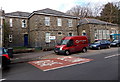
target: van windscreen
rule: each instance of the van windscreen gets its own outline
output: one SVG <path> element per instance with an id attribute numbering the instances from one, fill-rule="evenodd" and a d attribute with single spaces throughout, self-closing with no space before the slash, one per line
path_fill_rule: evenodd
<path id="1" fill-rule="evenodd" d="M 61 40 L 60 46 L 61 45 L 65 45 L 70 41 L 68 40 Z"/>

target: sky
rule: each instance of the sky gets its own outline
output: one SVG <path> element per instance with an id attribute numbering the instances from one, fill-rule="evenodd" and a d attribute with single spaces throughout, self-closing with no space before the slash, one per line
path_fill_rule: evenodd
<path id="1" fill-rule="evenodd" d="M 107 3 L 110 2 L 115 2 L 120 1 L 120 0 L 0 0 L 0 9 L 1 7 L 4 11 L 5 10 L 6 13 L 18 11 L 28 12 L 32 12 L 34 11 L 43 9 L 48 8 L 54 9 L 59 11 L 66 12 L 68 10 L 69 10 L 76 5 L 79 5 L 84 6 L 88 4 L 89 3 L 94 6 L 96 6 L 96 4 L 102 5 Z"/>

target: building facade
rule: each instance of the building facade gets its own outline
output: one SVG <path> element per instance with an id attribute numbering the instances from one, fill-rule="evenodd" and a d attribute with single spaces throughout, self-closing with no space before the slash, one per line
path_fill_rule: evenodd
<path id="1" fill-rule="evenodd" d="M 6 13 L 5 14 L 5 21 L 7 25 L 10 29 L 9 36 L 9 46 L 22 46 L 37 47 L 41 47 L 47 44 L 51 44 L 51 45 L 55 44 L 60 41 L 63 37 L 68 36 L 73 36 L 77 35 L 77 27 L 76 29 L 79 19 L 79 18 L 74 16 L 68 15 L 62 12 L 54 10 L 47 8 L 46 9 L 35 11 L 31 13 L 16 11 L 18 12 Z"/>
<path id="2" fill-rule="evenodd" d="M 16 11 L 18 12 L 6 13 L 5 16 L 5 24 L 6 22 L 8 29 L 9 27 L 10 32 L 9 30 L 9 37 L 8 35 L 9 39 L 9 46 L 27 46 L 28 44 L 28 43 L 26 40 L 27 43 L 25 43 L 26 38 L 25 40 L 26 36 L 28 36 L 28 17 L 30 14 L 31 13 Z"/>
<path id="3" fill-rule="evenodd" d="M 35 47 L 33 46 L 37 47 L 46 45 L 47 43 L 53 45 L 56 43 L 60 42 L 61 39 L 66 36 L 73 36 L 77 35 L 77 27 L 76 29 L 79 19 L 77 17 L 71 16 L 61 12 L 54 10 L 50 9 L 46 8 L 48 9 L 45 9 L 33 12 L 30 17 L 29 20 L 29 30 L 30 38 L 29 36 L 30 43 L 29 41 L 30 45 L 30 46 Z M 53 38 L 50 38 L 51 37 Z"/>
<path id="4" fill-rule="evenodd" d="M 109 35 L 114 34 L 119 34 L 120 33 L 119 28 L 117 24 L 114 24 L 102 21 L 95 19 L 87 18 L 83 18 L 85 19 L 80 20 L 78 28 L 79 35 L 86 35 L 88 38 L 90 42 L 91 43 L 95 41 L 95 40 L 99 40 L 103 39 L 112 40 L 111 36 Z"/>
<path id="5" fill-rule="evenodd" d="M 6 24 L 9 29 L 9 37 L 8 35 L 9 41 L 9 47 L 21 46 L 34 47 L 43 47 L 47 45 L 50 46 L 50 45 L 54 46 L 56 43 L 60 42 L 61 39 L 66 36 L 67 36 L 86 35 L 91 43 L 92 42 L 95 40 L 100 39 L 106 39 L 110 40 L 110 35 L 114 33 L 115 34 L 120 33 L 118 26 L 115 24 L 110 23 L 94 19 L 86 18 L 80 20 L 80 18 L 70 15 L 68 15 L 62 12 L 47 8 L 46 9 L 35 11 L 31 12 L 33 13 L 24 12 L 20 12 L 20 11 L 9 13 L 5 13 L 4 16 L 3 15 Z"/>

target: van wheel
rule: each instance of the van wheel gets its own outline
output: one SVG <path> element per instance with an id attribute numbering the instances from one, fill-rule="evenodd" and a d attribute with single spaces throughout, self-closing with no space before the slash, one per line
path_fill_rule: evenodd
<path id="1" fill-rule="evenodd" d="M 65 52 L 65 55 L 70 55 L 70 53 L 67 49 Z"/>
<path id="2" fill-rule="evenodd" d="M 83 48 L 82 51 L 83 53 L 87 52 L 87 48 Z"/>

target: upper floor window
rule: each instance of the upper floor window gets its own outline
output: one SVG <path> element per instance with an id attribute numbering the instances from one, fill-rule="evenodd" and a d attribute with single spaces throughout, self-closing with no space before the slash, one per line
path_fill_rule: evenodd
<path id="1" fill-rule="evenodd" d="M 12 42 L 12 35 L 9 35 L 9 42 Z"/>
<path id="2" fill-rule="evenodd" d="M 62 19 L 60 18 L 57 19 L 57 24 L 58 26 L 62 26 Z"/>
<path id="3" fill-rule="evenodd" d="M 68 19 L 68 27 L 72 27 L 72 19 Z"/>
<path id="4" fill-rule="evenodd" d="M 50 17 L 45 17 L 45 24 L 46 26 L 50 26 Z"/>
<path id="5" fill-rule="evenodd" d="M 9 24 L 10 22 L 10 27 L 12 27 L 13 26 L 12 21 L 12 19 L 10 19 Z"/>
<path id="6" fill-rule="evenodd" d="M 26 20 L 22 20 L 22 27 L 25 28 L 26 28 L 27 25 L 27 21 Z"/>

